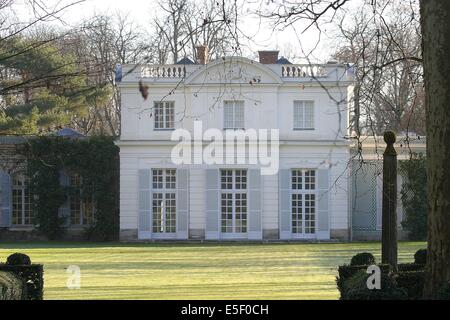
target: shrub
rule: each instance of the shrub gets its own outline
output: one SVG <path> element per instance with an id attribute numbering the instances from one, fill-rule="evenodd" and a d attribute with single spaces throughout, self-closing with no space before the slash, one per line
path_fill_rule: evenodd
<path id="1" fill-rule="evenodd" d="M 369 266 L 370 265 L 349 266 L 351 265 L 343 265 L 338 267 L 338 276 L 336 279 L 337 286 L 342 295 L 344 288 L 344 283 L 350 278 L 358 272 L 361 271 L 367 272 L 366 271 Z M 380 268 L 382 273 L 387 275 L 390 271 L 390 265 L 386 264 L 382 264 L 378 265 Z"/>
<path id="2" fill-rule="evenodd" d="M 0 264 L 0 272 L 4 272 L 11 273 L 25 284 L 24 287 L 22 300 L 42 300 L 43 298 L 44 279 L 43 278 L 43 265 L 16 265 Z"/>
<path id="3" fill-rule="evenodd" d="M 398 264 L 398 270 L 399 272 L 416 271 L 423 271 L 425 266 L 426 265 L 414 263 L 405 263 L 403 264 Z"/>
<path id="4" fill-rule="evenodd" d="M 23 281 L 18 277 L 13 274 L 14 273 L 0 271 L 0 300 L 21 300 L 24 296 L 24 290 Z"/>
<path id="5" fill-rule="evenodd" d="M 406 299 L 407 297 L 406 291 L 402 289 L 398 289 L 395 285 L 395 283 L 392 278 L 388 275 L 384 273 L 381 274 L 381 289 L 376 289 L 370 290 L 367 286 L 367 280 L 370 275 L 364 271 L 360 270 L 350 278 L 343 284 L 343 292 L 341 295 L 341 300 L 393 300 Z"/>
<path id="6" fill-rule="evenodd" d="M 424 270 L 420 271 L 414 271 L 398 272 L 395 276 L 395 280 L 398 288 L 402 288 L 406 290 L 409 299 L 421 299 L 423 295 L 424 281 L 425 274 Z"/>
<path id="7" fill-rule="evenodd" d="M 19 253 L 13 253 L 15 254 L 11 254 L 7 259 L 6 264 L 9 265 L 31 265 L 31 260 L 29 256 L 25 254 Z"/>
<path id="8" fill-rule="evenodd" d="M 356 266 L 365 265 L 363 266 L 374 265 L 376 262 L 374 257 L 371 253 L 365 252 L 361 253 L 359 253 L 352 257 L 350 264 L 352 266 Z"/>
<path id="9" fill-rule="evenodd" d="M 427 249 L 420 249 L 415 253 L 414 258 L 416 264 L 425 265 L 427 261 Z"/>

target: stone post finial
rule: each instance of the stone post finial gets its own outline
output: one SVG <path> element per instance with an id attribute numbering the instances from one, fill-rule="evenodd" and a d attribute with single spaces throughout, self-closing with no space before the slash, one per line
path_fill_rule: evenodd
<path id="1" fill-rule="evenodd" d="M 396 156 L 397 154 L 397 153 L 394 147 L 394 143 L 396 142 L 396 134 L 392 131 L 386 131 L 384 134 L 384 140 L 387 145 L 385 150 L 384 155 L 389 155 Z"/>

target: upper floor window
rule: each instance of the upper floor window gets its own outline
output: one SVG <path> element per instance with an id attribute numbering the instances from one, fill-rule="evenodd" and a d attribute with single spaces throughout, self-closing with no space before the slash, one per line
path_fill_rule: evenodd
<path id="1" fill-rule="evenodd" d="M 154 105 L 155 124 L 154 126 L 155 130 L 161 130 L 174 129 L 175 109 L 174 102 L 172 101 L 166 102 L 168 101 L 159 102 L 155 102 Z"/>
<path id="2" fill-rule="evenodd" d="M 244 101 L 224 101 L 224 129 L 245 129 L 244 120 Z"/>
<path id="3" fill-rule="evenodd" d="M 294 130 L 314 130 L 314 101 L 294 101 Z"/>
<path id="4" fill-rule="evenodd" d="M 34 220 L 30 194 L 28 186 L 29 182 L 28 178 L 22 174 L 17 174 L 13 176 L 12 193 L 12 225 L 34 225 Z"/>
<path id="5" fill-rule="evenodd" d="M 83 193 L 83 180 L 81 176 L 77 174 L 70 175 L 70 187 L 72 188 L 72 192 L 70 196 L 70 221 L 71 225 L 91 225 L 94 221 L 94 203 L 91 195 Z"/>

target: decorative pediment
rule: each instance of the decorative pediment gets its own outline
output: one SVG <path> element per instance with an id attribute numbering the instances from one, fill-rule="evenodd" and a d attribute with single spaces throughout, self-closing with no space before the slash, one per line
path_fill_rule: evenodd
<path id="1" fill-rule="evenodd" d="M 277 84 L 282 82 L 281 78 L 273 71 L 260 63 L 245 58 L 237 57 L 229 57 L 216 60 L 198 69 L 187 78 L 186 83 L 189 84 L 203 84 L 201 85 L 227 83 L 257 85 L 255 84 L 266 83 Z"/>

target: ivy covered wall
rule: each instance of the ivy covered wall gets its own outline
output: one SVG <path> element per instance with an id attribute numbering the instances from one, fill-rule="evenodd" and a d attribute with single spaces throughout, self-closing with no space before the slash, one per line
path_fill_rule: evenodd
<path id="1" fill-rule="evenodd" d="M 19 150 L 27 159 L 27 174 L 30 179 L 29 183 L 30 193 L 33 197 L 32 205 L 35 218 L 35 226 L 38 231 L 50 239 L 58 239 L 63 237 L 69 225 L 69 216 L 61 214 L 60 208 L 66 203 L 73 192 L 73 187 L 60 182 L 62 174 L 70 175 L 77 174 L 82 178 L 82 197 L 90 196 L 93 200 L 94 206 L 94 220 L 92 224 L 85 227 L 84 234 L 86 240 L 99 241 L 110 241 L 118 239 L 119 229 L 119 150 L 111 137 L 68 138 L 51 136 L 31 139 Z"/>

